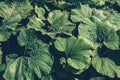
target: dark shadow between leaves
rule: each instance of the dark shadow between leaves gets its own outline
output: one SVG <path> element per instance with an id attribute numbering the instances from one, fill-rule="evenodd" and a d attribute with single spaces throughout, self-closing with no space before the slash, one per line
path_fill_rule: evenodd
<path id="1" fill-rule="evenodd" d="M 120 56 L 119 58 L 120 54 L 120 50 L 113 50 L 106 48 L 108 47 L 102 46 L 103 47 L 98 50 L 99 57 L 104 58 L 108 58 L 115 62 L 116 65 L 119 66 L 120 66 Z"/>
<path id="2" fill-rule="evenodd" d="M 60 59 L 61 57 L 65 57 L 65 56 L 64 52 L 60 52 L 56 49 L 55 48 L 52 44 L 50 47 L 50 52 L 54 57 L 54 62 L 51 73 L 55 78 L 57 80 L 73 80 L 73 74 L 65 70 L 61 64 L 60 63 Z"/>
<path id="3" fill-rule="evenodd" d="M 18 56 L 22 56 L 24 52 L 24 47 L 20 47 L 17 41 L 17 37 L 12 35 L 11 36 L 7 41 L 2 43 L 2 47 L 3 55 L 3 60 L 2 58 L 4 64 L 5 62 L 5 57 L 9 54 L 13 54 L 14 53 L 20 55 Z"/>

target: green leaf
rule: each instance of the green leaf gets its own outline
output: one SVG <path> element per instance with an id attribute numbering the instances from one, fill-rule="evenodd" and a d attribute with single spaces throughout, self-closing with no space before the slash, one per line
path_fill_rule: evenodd
<path id="1" fill-rule="evenodd" d="M 0 42 L 3 41 L 1 42 L 8 40 L 13 30 L 14 31 L 16 29 L 17 25 L 21 18 L 20 15 L 15 15 L 17 16 L 11 16 L 8 18 L 3 20 L 3 22 L 0 26 Z"/>
<path id="2" fill-rule="evenodd" d="M 33 29 L 37 31 L 41 31 L 42 27 L 45 25 L 42 20 L 36 17 L 37 16 L 33 16 L 30 18 L 30 22 L 27 24 L 27 28 Z"/>
<path id="3" fill-rule="evenodd" d="M 61 12 L 60 10 L 55 10 L 51 12 L 50 12 L 47 19 L 48 19 L 48 20 L 50 24 L 48 31 L 48 35 L 52 34 L 56 35 L 58 33 L 63 33 L 68 35 L 72 35 L 72 32 L 75 28 L 75 24 L 71 23 L 68 19 L 68 13 L 65 11 Z M 52 38 L 52 35 L 51 36 Z"/>
<path id="4" fill-rule="evenodd" d="M 62 38 L 57 38 L 57 39 L 54 43 L 55 47 L 60 51 L 65 51 L 66 47 L 66 40 Z M 58 43 L 59 43 L 59 44 L 58 45 Z"/>
<path id="5" fill-rule="evenodd" d="M 7 40 L 7 38 L 8 40 L 11 34 L 11 31 L 15 30 L 18 24 L 18 21 L 19 23 L 21 19 L 21 15 L 17 13 L 18 11 L 16 9 L 16 5 L 14 4 L 8 5 L 7 3 L 1 2 L 0 3 L 0 15 L 3 19 L 4 18 L 2 23 L 0 25 L 0 43 L 2 40 L 2 42 Z"/>
<path id="6" fill-rule="evenodd" d="M 93 67 L 97 70 L 97 72 L 103 75 L 107 76 L 111 78 L 115 78 L 116 77 L 120 78 L 120 69 L 119 71 L 120 67 L 120 66 L 119 62 L 120 64 L 119 55 L 120 57 L 119 51 L 114 51 L 106 49 L 107 50 L 101 51 L 101 50 L 96 53 L 96 56 L 93 57 L 92 62 Z"/>
<path id="7" fill-rule="evenodd" d="M 40 79 L 43 76 L 50 74 L 53 63 L 53 60 L 51 55 L 49 51 L 49 45 L 44 43 L 40 40 L 36 37 L 38 36 L 33 36 L 36 34 L 33 31 L 29 30 L 25 30 L 21 31 L 19 36 L 18 39 L 19 44 L 22 46 L 24 45 L 25 46 L 25 50 L 24 53 L 20 53 L 25 55 L 19 57 L 17 54 L 13 54 L 7 55 L 6 60 L 7 63 L 4 75 L 3 75 L 6 80 L 36 80 L 36 78 Z"/>
<path id="8" fill-rule="evenodd" d="M 96 48 L 98 44 L 96 44 L 97 40 L 97 29 L 95 23 L 91 22 L 93 21 L 88 20 L 87 22 L 89 23 L 84 24 L 86 23 L 81 23 L 78 27 L 78 38 L 82 38 L 88 42 L 92 47 Z"/>
<path id="9" fill-rule="evenodd" d="M 120 6 L 120 1 L 119 0 L 115 0 L 119 6 Z"/>
<path id="10" fill-rule="evenodd" d="M 92 45 L 90 46 L 94 46 L 94 48 L 97 48 L 97 46 L 105 45 L 106 47 L 111 49 L 114 50 L 118 50 L 119 48 L 119 37 L 116 32 L 115 29 L 110 27 L 99 19 L 97 17 L 93 16 L 92 18 L 95 20 L 91 21 L 89 19 L 85 21 L 89 22 L 87 23 L 81 23 L 78 28 L 78 33 L 79 33 L 78 37 L 81 38 L 85 39 L 87 41 Z"/>
<path id="11" fill-rule="evenodd" d="M 115 31 L 113 30 L 112 29 L 109 33 L 107 38 L 105 42 L 104 43 L 105 46 L 113 50 L 119 50 L 119 38 Z"/>
<path id="12" fill-rule="evenodd" d="M 93 2 L 91 3 L 97 6 L 101 6 L 105 5 L 106 2 L 110 0 L 90 0 Z"/>
<path id="13" fill-rule="evenodd" d="M 7 29 L 1 28 L 0 29 L 0 42 L 2 42 L 8 40 L 11 34 Z"/>
<path id="14" fill-rule="evenodd" d="M 15 17 L 20 15 L 19 14 L 18 15 L 16 11 L 18 10 L 15 10 L 16 5 L 14 4 L 9 5 L 3 2 L 0 2 L 0 16 L 4 18 L 4 19 L 8 21 L 14 20 L 14 16 Z M 15 18 L 17 21 L 20 21 L 21 17 L 17 18 L 18 19 Z M 12 16 L 12 20 L 11 18 Z M 10 19 L 11 20 L 9 20 L 9 19 Z"/>
<path id="15" fill-rule="evenodd" d="M 11 2 L 9 2 L 9 4 L 4 2 L 0 2 L 0 16 L 6 19 L 10 18 L 11 16 L 14 21 L 13 16 L 17 16 L 20 15 L 20 18 L 19 18 L 15 20 L 20 21 L 22 16 L 22 18 L 24 18 L 28 16 L 28 15 L 31 11 L 33 9 L 29 1 L 27 1 L 29 0 L 23 1 L 19 2 L 17 1 Z M 23 6 L 24 6 L 24 7 L 23 8 Z"/>
<path id="16" fill-rule="evenodd" d="M 73 5 L 69 3 L 62 0 L 63 1 L 55 1 L 50 3 L 52 4 L 56 7 L 57 7 L 61 9 L 65 9 L 70 7 L 71 6 Z"/>
<path id="17" fill-rule="evenodd" d="M 4 71 L 5 69 L 5 64 L 0 64 L 0 72 Z"/>
<path id="18" fill-rule="evenodd" d="M 93 14 L 91 14 L 97 17 L 101 20 L 103 21 L 108 18 L 107 17 L 105 14 L 107 12 L 109 12 L 105 10 L 93 9 Z"/>
<path id="19" fill-rule="evenodd" d="M 20 14 L 22 18 L 27 18 L 25 17 L 29 16 L 32 11 L 33 7 L 32 8 L 31 4 L 29 0 L 24 0 L 20 1 L 13 1 L 12 3 L 17 14 Z"/>
<path id="20" fill-rule="evenodd" d="M 63 51 L 64 50 L 66 56 L 64 57 L 67 63 L 65 63 L 65 68 L 67 71 L 67 66 L 68 66 L 72 67 L 73 71 L 68 69 L 68 71 L 72 72 L 76 74 L 79 74 L 88 68 L 90 64 L 91 60 L 90 55 L 91 55 L 91 51 L 92 47 L 86 42 L 82 39 L 77 39 L 73 37 L 69 38 L 65 38 L 67 39 L 61 38 L 63 39 L 58 38 L 57 42 L 55 42 L 55 44 L 56 50 L 57 48 L 59 51 Z M 64 41 L 65 46 L 61 45 L 60 44 Z M 61 50 L 60 47 L 63 47 Z M 56 46 L 56 45 L 58 45 L 60 46 Z M 62 65 L 64 66 L 63 63 Z M 65 62 L 64 60 L 63 62 Z"/>
<path id="21" fill-rule="evenodd" d="M 10 5 L 12 6 L 7 5 L 5 2 L 0 2 L 0 16 L 6 19 L 14 15 L 15 14 L 16 14 L 14 10 L 14 6 Z"/>
<path id="22" fill-rule="evenodd" d="M 105 18 L 105 23 L 106 23 L 111 27 L 115 29 L 116 31 L 120 29 L 120 22 L 119 24 L 120 18 L 120 14 L 115 12 L 116 11 L 111 11 L 113 12 L 106 12 L 105 14 L 107 18 L 106 20 Z"/>
<path id="23" fill-rule="evenodd" d="M 45 16 L 45 12 L 44 8 L 36 6 L 35 7 L 35 11 L 39 19 L 44 20 L 45 20 L 44 14 Z"/>
<path id="24" fill-rule="evenodd" d="M 21 32 L 20 32 L 18 37 L 17 38 L 19 45 L 22 46 L 30 45 L 32 41 L 33 44 L 34 42 L 34 41 L 38 39 L 38 38 L 35 32 L 31 30 L 23 29 L 22 28 Z"/>
<path id="25" fill-rule="evenodd" d="M 84 22 L 86 18 L 87 19 L 90 19 L 92 16 L 92 12 L 93 10 L 87 5 L 80 5 L 80 7 L 78 8 L 72 9 L 71 14 L 71 20 L 74 22 Z"/>
<path id="26" fill-rule="evenodd" d="M 118 4 L 116 5 L 120 6 L 120 1 L 118 0 L 112 0 L 111 2 L 111 0 L 108 2 L 113 4 L 112 5 Z"/>
<path id="27" fill-rule="evenodd" d="M 88 80 L 105 80 L 105 78 L 103 77 L 93 77 Z"/>
<path id="28" fill-rule="evenodd" d="M 0 49 L 0 65 L 2 62 L 2 51 Z"/>

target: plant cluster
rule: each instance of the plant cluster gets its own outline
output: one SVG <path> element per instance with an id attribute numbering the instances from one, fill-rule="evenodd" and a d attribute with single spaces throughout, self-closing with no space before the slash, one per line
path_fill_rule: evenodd
<path id="1" fill-rule="evenodd" d="M 120 0 L 1 0 L 0 3 L 0 80 L 112 80 L 120 78 Z"/>

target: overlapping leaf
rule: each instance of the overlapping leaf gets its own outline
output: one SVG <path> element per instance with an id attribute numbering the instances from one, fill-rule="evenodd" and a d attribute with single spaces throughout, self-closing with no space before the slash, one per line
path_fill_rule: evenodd
<path id="1" fill-rule="evenodd" d="M 42 28 L 44 25 L 43 21 L 35 16 L 33 16 L 30 18 L 30 22 L 27 24 L 27 28 L 33 29 L 37 31 L 42 31 Z"/>
<path id="2" fill-rule="evenodd" d="M 92 15 L 92 11 L 94 11 L 87 5 L 82 5 L 78 8 L 72 9 L 71 16 L 71 20 L 74 22 L 85 22 L 87 20 L 85 19 L 90 19 Z"/>
<path id="3" fill-rule="evenodd" d="M 100 6 L 105 5 L 106 2 L 110 0 L 90 0 L 93 2 L 91 3 L 97 6 Z"/>
<path id="4" fill-rule="evenodd" d="M 120 6 L 120 0 L 109 0 L 110 3 L 114 4 L 118 3 L 116 4 Z"/>
<path id="5" fill-rule="evenodd" d="M 73 37 L 65 39 L 62 38 L 58 38 L 55 43 L 56 50 L 57 49 L 60 51 L 66 52 L 65 53 L 66 56 L 62 58 L 61 59 L 61 64 L 67 69 L 68 69 L 68 71 L 72 72 L 76 74 L 79 74 L 88 68 L 90 64 L 91 60 L 90 55 L 91 55 L 91 51 L 92 47 L 85 41 L 82 39 L 77 39 Z M 69 68 L 66 68 L 69 66 L 73 68 L 70 70 L 69 69 Z"/>
<path id="6" fill-rule="evenodd" d="M 45 16 L 45 12 L 44 8 L 36 6 L 35 7 L 35 11 L 39 19 L 40 17 L 41 20 L 45 20 L 44 14 Z"/>
<path id="7" fill-rule="evenodd" d="M 83 23 L 80 24 L 78 29 L 79 31 L 79 37 L 81 37 L 87 39 L 88 43 L 92 43 L 91 47 L 92 46 L 96 46 L 97 48 L 97 45 L 102 45 L 102 44 L 109 48 L 114 50 L 118 50 L 119 48 L 119 35 L 118 37 L 116 31 L 112 28 L 108 26 L 102 22 L 98 22 L 100 21 L 93 23 L 95 22 L 88 21 L 90 22 L 85 24 Z M 96 18 L 95 21 L 97 21 Z"/>
<path id="8" fill-rule="evenodd" d="M 27 15 L 28 17 L 28 15 L 31 11 L 32 10 L 32 6 L 31 6 L 29 1 L 27 0 L 25 1 L 18 2 L 18 1 L 13 2 L 9 2 L 9 4 L 4 2 L 0 2 L 0 16 L 4 18 L 4 19 L 9 21 L 14 20 L 15 20 L 17 21 L 16 22 L 21 20 L 21 18 L 25 18 Z M 17 16 L 20 16 L 18 17 L 17 18 L 17 20 L 16 17 Z M 15 16 L 15 19 L 14 18 Z"/>
<path id="9" fill-rule="evenodd" d="M 103 44 L 109 48 L 115 50 L 117 49 L 118 51 L 119 47 L 119 38 L 116 33 L 116 28 L 104 22 L 108 17 L 106 16 L 105 15 L 103 11 L 99 10 L 94 10 L 86 5 L 81 5 L 81 8 L 79 9 L 73 9 L 72 12 L 71 19 L 75 22 L 83 22 L 79 25 L 78 29 L 78 33 L 79 35 L 77 36 L 87 39 L 88 43 L 90 43 L 95 44 L 90 46 L 97 46 L 99 42 L 100 45 Z M 118 22 L 112 21 L 114 22 L 108 21 L 109 23 L 118 24 Z M 95 12 L 94 14 L 91 12 Z M 113 17 L 116 19 L 114 15 Z"/>
<path id="10" fill-rule="evenodd" d="M 73 5 L 71 4 L 68 2 L 67 2 L 64 0 L 58 1 L 54 0 L 52 1 L 48 1 L 48 2 L 57 7 L 61 9 L 65 9 Z M 74 3 L 74 2 L 73 1 L 73 3 Z"/>
<path id="11" fill-rule="evenodd" d="M 3 45 L 0 45 L 0 80 L 58 80 L 110 80 L 114 78 L 117 80 L 120 76 L 120 62 L 119 58 L 120 48 L 120 16 L 119 12 L 120 4 L 120 0 L 0 0 L 0 43 Z M 45 43 L 44 44 L 43 40 L 47 40 L 52 44 Z M 53 57 L 54 55 L 54 64 L 53 61 Z M 50 40 L 47 38 L 51 37 Z"/>
<path id="12" fill-rule="evenodd" d="M 111 11 L 113 12 L 109 12 L 103 13 L 106 15 L 107 19 L 105 19 L 105 21 L 108 25 L 116 30 L 116 31 L 120 29 L 120 22 L 119 24 L 120 18 L 120 14 L 115 12 L 116 11 Z"/>
<path id="13" fill-rule="evenodd" d="M 21 19 L 20 15 L 15 15 L 16 13 L 14 10 L 14 6 L 9 7 L 9 6 L 4 3 L 1 2 L 0 5 L 0 16 L 4 18 L 3 23 L 1 23 L 0 28 L 0 41 L 5 41 L 9 38 L 11 33 L 10 34 L 11 31 L 9 30 L 14 30 L 17 24 L 20 20 Z"/>
<path id="14" fill-rule="evenodd" d="M 50 24 L 48 32 L 48 35 L 52 36 L 50 37 L 54 37 L 54 35 L 58 33 L 63 33 L 68 35 L 72 35 L 72 31 L 75 29 L 75 25 L 69 21 L 68 20 L 68 14 L 65 10 L 65 12 L 61 12 L 60 10 L 56 10 L 51 12 L 50 12 L 48 16 L 48 20 Z"/>
<path id="15" fill-rule="evenodd" d="M 15 30 L 18 24 L 18 22 L 20 22 L 22 18 L 27 17 L 25 16 L 29 16 L 26 14 L 30 13 L 30 12 L 32 8 L 30 5 L 31 4 L 27 1 L 28 2 L 24 1 L 26 2 L 18 2 L 20 3 L 15 2 L 10 4 L 8 4 L 4 2 L 0 2 L 0 15 L 3 19 L 4 17 L 4 19 L 1 25 L 0 26 L 0 41 L 5 41 L 10 37 L 12 29 L 13 30 Z M 21 7 L 24 6 L 25 5 L 25 7 Z"/>
<path id="16" fill-rule="evenodd" d="M 119 78 L 120 77 L 120 73 L 119 68 L 120 70 L 120 66 L 119 61 L 120 63 L 119 55 L 119 51 L 114 51 L 107 49 L 104 51 L 100 51 L 96 53 L 96 55 L 92 60 L 92 64 L 93 66 L 97 71 L 98 72 L 104 75 L 108 76 L 112 78 L 117 77 Z"/>
<path id="17" fill-rule="evenodd" d="M 99 46 L 100 47 L 100 49 L 102 45 L 103 47 L 103 45 L 110 49 L 115 50 L 119 50 L 119 37 L 116 32 L 119 28 L 119 22 L 118 24 L 119 18 L 119 14 L 115 13 L 115 15 L 111 15 L 111 16 L 107 14 L 112 14 L 109 12 L 105 12 L 98 10 L 94 10 L 86 6 L 85 5 L 82 9 L 82 7 L 79 9 L 74 9 L 72 10 L 72 14 L 71 19 L 76 22 L 82 22 L 78 27 L 78 36 L 79 38 L 83 38 L 85 40 L 92 46 L 94 46 L 94 49 L 97 50 Z M 106 52 L 101 52 L 102 55 L 105 55 L 105 57 L 103 57 L 99 56 L 99 52 L 96 52 L 97 56 L 94 55 L 93 59 L 92 60 L 93 63 L 92 63 L 94 67 L 97 71 L 98 72 L 104 75 L 106 75 L 113 78 L 116 76 L 119 77 L 119 64 L 116 64 L 115 62 L 120 60 L 115 60 L 117 59 L 117 52 L 116 54 L 113 50 L 113 53 L 112 53 L 108 51 Z M 92 11 L 92 12 L 91 12 L 87 12 L 85 8 L 86 8 Z M 84 11 L 85 14 L 80 14 Z M 111 56 L 115 57 L 111 59 Z M 89 17 L 87 13 L 89 13 Z M 92 14 L 90 16 L 90 13 Z M 92 13 L 93 12 L 94 12 L 96 13 Z M 116 59 L 115 58 L 116 56 Z"/>
<path id="18" fill-rule="evenodd" d="M 22 30 L 20 33 L 19 37 L 18 35 L 18 41 L 21 46 L 25 46 L 25 50 L 24 53 L 20 53 L 25 55 L 20 57 L 16 54 L 12 54 L 7 56 L 6 59 L 7 65 L 5 70 L 4 77 L 7 80 L 36 80 L 36 78 L 40 79 L 42 76 L 47 75 L 50 73 L 53 62 L 53 60 L 51 54 L 49 52 L 49 45 L 48 45 L 44 43 L 36 37 L 35 33 L 33 31 L 27 30 Z"/>
<path id="19" fill-rule="evenodd" d="M 92 21 L 92 17 L 95 16 L 102 21 L 104 22 L 102 23 L 105 23 L 109 26 L 115 29 L 116 30 L 118 30 L 120 28 L 119 25 L 120 24 L 119 21 L 120 17 L 119 19 L 120 14 L 115 12 L 115 11 L 100 10 L 92 8 L 91 8 L 87 5 L 79 5 L 81 6 L 75 9 L 72 9 L 71 14 L 71 20 L 74 22 L 78 22 L 89 23 L 89 20 Z"/>
<path id="20" fill-rule="evenodd" d="M 10 33 L 11 34 L 9 30 L 2 28 L 0 28 L 0 43 L 1 41 L 5 41 L 10 37 Z"/>

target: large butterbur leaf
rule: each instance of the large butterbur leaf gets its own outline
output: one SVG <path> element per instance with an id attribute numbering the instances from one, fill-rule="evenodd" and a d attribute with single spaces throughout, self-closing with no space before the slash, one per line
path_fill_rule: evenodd
<path id="1" fill-rule="evenodd" d="M 120 29 L 120 22 L 119 24 L 120 18 L 120 14 L 115 12 L 116 11 L 111 11 L 113 12 L 106 12 L 105 14 L 107 18 L 106 17 L 105 21 L 108 25 L 116 30 L 116 31 Z"/>
<path id="2" fill-rule="evenodd" d="M 109 0 L 111 2 L 109 3 L 116 4 L 119 6 L 120 6 L 120 1 L 118 0 L 111 0 L 113 1 Z"/>
<path id="3" fill-rule="evenodd" d="M 114 30 L 110 30 L 110 31 L 107 36 L 107 39 L 105 39 L 105 42 L 103 42 L 106 47 L 111 49 L 114 50 L 119 50 L 119 38 L 115 31 Z"/>
<path id="4" fill-rule="evenodd" d="M 81 5 L 80 7 L 72 10 L 71 13 L 71 20 L 74 22 L 85 22 L 85 20 L 91 18 L 92 14 L 92 10 L 93 11 L 88 5 Z"/>
<path id="5" fill-rule="evenodd" d="M 96 26 L 92 21 L 88 20 L 88 23 L 81 23 L 78 27 L 78 38 L 82 38 L 86 40 L 87 42 L 88 40 L 88 42 L 92 47 L 93 45 L 95 49 L 96 47 L 95 46 L 99 45 L 95 43 L 97 40 L 97 30 Z"/>
<path id="6" fill-rule="evenodd" d="M 66 39 L 60 38 L 57 39 L 59 40 L 56 40 L 55 44 L 54 44 L 57 50 L 58 49 L 60 51 L 65 51 L 66 47 L 66 42 L 67 44 Z"/>
<path id="7" fill-rule="evenodd" d="M 43 8 L 35 6 L 35 11 L 37 15 L 37 17 L 35 16 L 30 17 L 30 20 L 28 24 L 27 23 L 27 28 L 33 29 L 37 31 L 42 31 L 42 27 L 46 24 L 41 20 L 45 20 L 44 14 L 45 16 L 45 10 Z"/>
<path id="8" fill-rule="evenodd" d="M 55 43 L 56 50 L 57 49 L 60 51 L 64 52 L 65 55 L 66 56 L 61 58 L 61 63 L 66 69 L 67 70 L 76 74 L 79 74 L 88 68 L 90 64 L 91 60 L 90 56 L 91 54 L 91 49 L 92 49 L 91 45 L 87 44 L 87 42 L 82 39 L 78 39 L 73 37 L 65 39 L 58 38 Z M 67 67 L 71 67 L 72 68 L 67 68 Z"/>
<path id="9" fill-rule="evenodd" d="M 60 1 L 52 1 L 51 4 L 61 9 L 64 9 L 69 7 L 73 5 L 68 2 L 65 2 L 65 0 L 63 1 L 64 0 Z M 73 2 L 74 4 L 74 1 Z"/>
<path id="10" fill-rule="evenodd" d="M 91 3 L 97 6 L 100 6 L 105 5 L 106 2 L 110 0 L 90 0 L 93 2 Z"/>
<path id="11" fill-rule="evenodd" d="M 45 15 L 45 11 L 44 8 L 36 6 L 35 7 L 35 11 L 39 19 L 40 17 L 41 20 L 45 20 L 45 16 L 43 15 Z"/>
<path id="12" fill-rule="evenodd" d="M 0 26 L 0 41 L 7 41 L 5 40 L 9 39 L 10 35 L 11 35 L 11 31 L 15 30 L 18 24 L 21 20 L 23 18 L 27 17 L 28 15 L 27 14 L 31 12 L 32 8 L 29 1 L 27 0 L 25 1 L 20 2 L 14 1 L 16 2 L 10 2 L 9 4 L 4 2 L 0 2 L 0 17 L 4 18 L 3 19 L 3 21 Z M 23 6 L 25 7 L 22 7 Z"/>
<path id="13" fill-rule="evenodd" d="M 0 0 L 0 80 L 119 80 L 120 76 L 120 0 Z"/>
<path id="14" fill-rule="evenodd" d="M 119 14 L 118 14 L 114 12 L 113 11 L 114 15 L 112 14 L 110 13 L 112 12 L 106 11 L 98 10 L 88 7 L 90 6 L 85 5 L 81 5 L 81 7 L 77 9 L 73 9 L 71 13 L 71 20 L 74 22 L 81 22 L 81 23 L 78 28 L 78 37 L 86 39 L 88 42 L 89 43 L 96 48 L 98 46 L 104 45 L 109 48 L 113 50 L 118 50 L 119 48 L 119 38 L 116 33 L 116 32 L 119 28 Z"/>
<path id="15" fill-rule="evenodd" d="M 19 9 L 18 13 L 20 14 L 22 18 L 24 18 L 30 15 L 27 14 L 30 14 L 32 12 L 33 6 L 32 8 L 31 4 L 29 0 L 25 0 L 20 2 L 17 1 L 14 3 L 16 6 L 15 5 L 16 9 Z M 24 6 L 24 7 L 23 8 L 23 6 Z"/>
<path id="16" fill-rule="evenodd" d="M 30 21 L 27 26 L 27 28 L 33 29 L 37 31 L 42 31 L 42 28 L 44 25 L 43 21 L 35 16 L 32 16 L 30 19 Z"/>
<path id="17" fill-rule="evenodd" d="M 96 18 L 94 16 L 94 22 L 96 23 L 97 31 L 97 42 L 100 43 L 104 44 L 107 48 L 109 48 L 113 50 L 118 50 L 119 48 L 119 37 L 116 32 L 116 30 L 105 23 L 101 21 L 100 21 Z"/>
<path id="18" fill-rule="evenodd" d="M 51 12 L 50 12 L 48 16 L 48 20 L 50 24 L 48 31 L 47 29 L 48 35 L 51 35 L 49 36 L 53 37 L 57 34 L 59 33 L 63 33 L 67 35 L 72 35 L 72 31 L 75 29 L 75 25 L 68 20 L 68 13 L 65 11 L 61 12 L 60 10 L 55 10 Z"/>
<path id="19" fill-rule="evenodd" d="M 18 15 L 14 15 L 17 13 L 14 11 L 14 7 L 13 6 L 9 6 L 6 4 L 1 2 L 0 5 L 0 17 L 4 18 L 4 19 L 0 26 L 0 43 L 1 41 L 5 41 L 10 37 L 11 33 L 12 32 L 10 31 L 15 29 L 17 24 L 20 20 L 21 18 L 19 14 Z"/>
<path id="20" fill-rule="evenodd" d="M 36 33 L 29 30 L 21 30 L 21 33 L 20 31 L 19 35 L 17 39 L 20 46 L 30 45 L 30 43 L 34 41 L 34 38 L 35 40 L 38 39 L 36 34 L 34 34 Z"/>
<path id="21" fill-rule="evenodd" d="M 11 32 L 10 34 L 9 30 L 0 28 L 0 42 L 5 41 L 8 39 L 9 39 Z"/>
<path id="22" fill-rule="evenodd" d="M 21 16 L 17 18 L 16 21 L 20 21 L 21 17 L 24 18 L 28 16 L 27 14 L 29 14 L 33 8 L 32 7 L 30 4 L 31 3 L 27 0 L 25 1 L 16 1 L 5 3 L 6 2 L 1 2 L 0 5 L 0 16 L 4 18 L 5 19 L 9 19 L 7 20 L 11 19 L 10 20 L 14 20 L 15 15 L 16 16 Z M 23 8 L 23 6 L 24 6 L 24 7 Z M 12 16 L 12 19 L 11 18 Z"/>
<path id="23" fill-rule="evenodd" d="M 31 5 L 30 1 L 28 0 L 9 0 L 8 2 L 7 0 L 7 5 L 9 5 L 15 9 L 13 11 L 17 12 L 16 13 L 16 14 L 20 14 L 22 18 L 24 18 L 28 16 L 29 16 L 29 15 L 33 8 Z M 24 7 L 23 8 L 23 6 L 24 6 Z"/>
<path id="24" fill-rule="evenodd" d="M 102 49 L 97 51 L 95 54 L 96 54 L 92 60 L 92 63 L 93 67 L 98 71 L 96 72 L 103 74 L 101 75 L 105 75 L 108 76 L 112 78 L 116 77 L 120 78 L 120 63 L 119 65 L 120 61 L 119 56 L 120 56 L 119 51 L 114 51 L 104 48 L 106 50 L 102 50 Z"/>
<path id="25" fill-rule="evenodd" d="M 109 26 L 103 22 L 99 19 L 94 16 L 93 19 L 93 21 L 87 20 L 88 23 L 81 23 L 78 28 L 78 33 L 79 33 L 78 37 L 83 38 L 89 42 L 87 43 L 89 43 L 96 48 L 97 48 L 97 46 L 105 45 L 107 47 L 113 50 L 118 50 L 119 48 L 119 36 L 117 34 L 115 29 Z"/>
<path id="26" fill-rule="evenodd" d="M 0 42 L 3 41 L 1 42 L 8 40 L 12 32 L 12 31 L 16 29 L 17 25 L 21 18 L 20 15 L 15 15 L 17 16 L 11 16 L 8 18 L 3 20 L 3 22 L 0 26 Z"/>
<path id="27" fill-rule="evenodd" d="M 19 57 L 17 54 L 11 54 L 6 57 L 6 59 L 7 65 L 5 70 L 4 77 L 7 80 L 32 80 L 41 79 L 43 75 L 44 76 L 50 74 L 51 69 L 53 62 L 53 60 L 51 54 L 49 52 L 49 45 L 44 43 L 40 40 L 37 37 L 34 32 L 35 31 L 27 30 L 22 30 L 20 33 L 19 37 L 18 35 L 18 42 L 20 45 L 25 47 L 25 49 L 24 53 L 20 53 L 24 55 Z"/>

